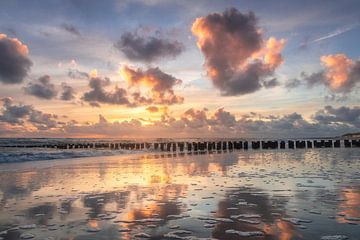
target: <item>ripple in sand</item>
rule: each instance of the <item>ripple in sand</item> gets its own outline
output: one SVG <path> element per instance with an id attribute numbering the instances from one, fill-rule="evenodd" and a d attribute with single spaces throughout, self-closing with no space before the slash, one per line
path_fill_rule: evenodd
<path id="1" fill-rule="evenodd" d="M 259 231 L 247 231 L 249 232 L 240 231 L 232 229 L 229 229 L 225 231 L 225 233 L 230 234 L 237 234 L 239 236 L 244 237 L 263 236 L 264 236 L 264 233 Z"/>
<path id="2" fill-rule="evenodd" d="M 148 234 L 144 233 L 137 233 L 139 234 L 135 234 L 134 237 L 141 238 L 150 238 L 152 237 Z"/>
<path id="3" fill-rule="evenodd" d="M 327 236 L 323 236 L 319 239 L 324 240 L 344 240 L 348 239 L 348 237 L 344 235 L 331 235 Z"/>
<path id="4" fill-rule="evenodd" d="M 32 239 L 36 236 L 30 233 L 23 233 L 20 235 L 20 239 Z"/>

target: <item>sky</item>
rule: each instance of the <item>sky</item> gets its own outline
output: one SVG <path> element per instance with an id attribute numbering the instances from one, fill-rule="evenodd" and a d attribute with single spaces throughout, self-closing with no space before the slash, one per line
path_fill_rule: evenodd
<path id="1" fill-rule="evenodd" d="M 360 80 L 360 2 L 356 0 L 332 1 L 315 0 L 307 1 L 222 1 L 108 0 L 104 1 L 86 0 L 38 0 L 34 1 L 2 0 L 0 4 L 0 137 L 108 137 L 125 138 L 170 137 L 304 137 L 337 136 L 351 132 L 358 132 L 360 127 L 359 85 Z"/>

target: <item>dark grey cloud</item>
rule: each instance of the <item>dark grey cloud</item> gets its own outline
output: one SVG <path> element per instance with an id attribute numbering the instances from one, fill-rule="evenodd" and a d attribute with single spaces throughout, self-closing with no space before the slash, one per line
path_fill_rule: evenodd
<path id="1" fill-rule="evenodd" d="M 0 116 L 0 121 L 5 122 L 12 124 L 18 124 L 23 123 L 23 119 L 27 116 L 29 115 L 32 110 L 32 106 L 28 105 L 13 105 L 13 100 L 10 98 L 4 98 L 2 99 L 1 99 L 3 103 L 2 113 Z"/>
<path id="2" fill-rule="evenodd" d="M 30 114 L 28 120 L 31 123 L 39 130 L 46 130 L 54 128 L 56 128 L 58 125 L 59 124 L 57 120 L 58 116 L 54 114 L 43 113 L 43 112 L 33 109 Z"/>
<path id="3" fill-rule="evenodd" d="M 49 75 L 45 75 L 39 78 L 35 82 L 31 82 L 25 87 L 24 88 L 25 93 L 36 97 L 42 99 L 47 99 L 49 100 L 55 98 L 57 95 L 57 91 L 54 84 L 51 83 L 51 79 Z"/>
<path id="4" fill-rule="evenodd" d="M 243 13 L 234 8 L 230 8 L 221 13 L 213 13 L 201 18 L 197 18 L 192 26 L 192 32 L 198 39 L 197 43 L 205 58 L 205 66 L 209 77 L 215 87 L 219 89 L 223 95 L 242 95 L 252 93 L 264 87 L 268 88 L 279 84 L 273 79 L 268 80 L 273 74 L 275 70 L 283 61 L 281 51 L 286 42 L 284 39 L 278 40 L 272 37 L 265 41 L 263 37 L 262 31 L 258 26 L 258 20 L 253 12 Z"/>
<path id="5" fill-rule="evenodd" d="M 272 78 L 272 79 L 265 81 L 263 81 L 263 86 L 266 88 L 272 88 L 280 85 L 279 80 L 278 82 L 277 78 Z"/>
<path id="6" fill-rule="evenodd" d="M 59 123 L 57 122 L 58 116 L 53 114 L 44 113 L 40 111 L 35 109 L 32 105 L 25 105 L 21 104 L 15 105 L 11 98 L 5 98 L 1 99 L 3 103 L 0 116 L 0 122 L 4 122 L 13 125 L 23 125 L 27 122 L 37 128 L 37 130 L 45 130 L 54 128 L 58 127 Z"/>
<path id="7" fill-rule="evenodd" d="M 97 78 L 91 78 L 89 82 L 89 87 L 92 89 L 88 92 L 84 93 L 82 99 L 87 102 L 91 103 L 92 106 L 98 106 L 100 102 L 101 103 L 110 104 L 122 105 L 126 105 L 130 104 L 129 100 L 128 99 L 127 92 L 125 89 L 116 87 L 114 91 L 110 92 L 104 89 L 104 87 L 106 87 L 110 85 L 111 84 L 110 79 L 105 77 L 106 78 L 95 77 Z"/>
<path id="8" fill-rule="evenodd" d="M 29 72 L 32 65 L 32 61 L 28 57 L 28 47 L 15 38 L 10 38 L 5 35 L 0 33 L 0 82 L 7 84 L 15 84 L 22 83 L 27 76 Z"/>
<path id="9" fill-rule="evenodd" d="M 289 89 L 296 88 L 302 85 L 304 85 L 309 88 L 312 88 L 316 86 L 321 85 L 327 84 L 326 81 L 326 76 L 325 76 L 323 71 L 319 71 L 311 74 L 307 74 L 306 72 L 301 72 L 300 76 L 301 77 L 288 80 L 285 84 L 285 87 Z"/>
<path id="10" fill-rule="evenodd" d="M 65 83 L 62 83 L 62 92 L 60 98 L 61 100 L 68 101 L 73 100 L 75 97 L 75 92 L 73 88 Z"/>
<path id="11" fill-rule="evenodd" d="M 128 59 L 136 61 L 149 62 L 155 61 L 164 58 L 171 57 L 175 57 L 179 55 L 184 49 L 183 44 L 175 40 L 166 39 L 159 36 L 141 36 L 137 33 L 125 32 L 127 33 L 122 34 L 121 38 L 114 46 L 125 55 Z"/>
<path id="12" fill-rule="evenodd" d="M 314 114 L 313 119 L 314 119 L 318 122 L 324 124 L 343 124 L 343 123 L 355 126 L 355 127 L 360 128 L 360 107 L 355 106 L 354 108 L 343 106 L 341 107 L 335 108 L 331 106 L 327 106 L 323 108 L 325 109 L 320 110 Z"/>
<path id="13" fill-rule="evenodd" d="M 60 25 L 61 29 L 62 29 L 68 32 L 69 33 L 74 35 L 78 37 L 81 37 L 81 34 L 77 27 L 74 26 L 74 25 L 66 23 L 64 23 Z"/>

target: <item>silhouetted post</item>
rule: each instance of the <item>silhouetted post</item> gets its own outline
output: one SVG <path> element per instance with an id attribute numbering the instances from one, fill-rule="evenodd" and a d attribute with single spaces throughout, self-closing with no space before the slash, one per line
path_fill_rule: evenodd
<path id="1" fill-rule="evenodd" d="M 227 143 L 224 141 L 222 144 L 222 150 L 225 151 L 227 150 Z"/>
<path id="2" fill-rule="evenodd" d="M 244 150 L 248 150 L 248 142 L 246 141 L 244 141 L 243 146 Z"/>
<path id="3" fill-rule="evenodd" d="M 332 148 L 333 144 L 332 145 L 332 140 L 329 140 L 325 142 L 324 145 L 325 148 Z"/>
<path id="4" fill-rule="evenodd" d="M 183 152 L 184 150 L 184 143 L 182 142 L 183 143 L 179 143 L 179 148 L 180 152 Z"/>
<path id="5" fill-rule="evenodd" d="M 198 150 L 198 144 L 195 142 L 193 142 L 194 151 L 197 152 Z"/>
<path id="6" fill-rule="evenodd" d="M 251 142 L 252 148 L 252 149 L 256 150 L 260 148 L 260 142 L 258 141 L 253 141 Z"/>
<path id="7" fill-rule="evenodd" d="M 217 142 L 217 146 L 216 147 L 217 151 L 220 151 L 221 149 L 221 142 Z"/>
<path id="8" fill-rule="evenodd" d="M 207 145 L 207 149 L 208 151 L 212 151 L 212 143 L 209 142 Z"/>
<path id="9" fill-rule="evenodd" d="M 229 141 L 228 144 L 228 148 L 229 150 L 233 150 L 233 143 Z"/>
<path id="10" fill-rule="evenodd" d="M 345 138 L 344 143 L 345 148 L 350 148 L 351 147 L 351 143 L 350 140 L 346 139 Z"/>
<path id="11" fill-rule="evenodd" d="M 187 148 L 190 153 L 192 150 L 192 144 L 187 142 L 186 145 L 187 143 Z"/>
<path id="12" fill-rule="evenodd" d="M 265 141 L 261 141 L 261 148 L 264 149 L 268 149 L 268 145 Z"/>
<path id="13" fill-rule="evenodd" d="M 360 147 L 360 140 L 356 140 L 354 139 L 351 141 L 352 147 Z"/>

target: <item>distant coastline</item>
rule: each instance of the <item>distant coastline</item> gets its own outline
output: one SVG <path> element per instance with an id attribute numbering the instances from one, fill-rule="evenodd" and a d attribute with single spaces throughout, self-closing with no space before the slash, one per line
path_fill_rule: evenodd
<path id="1" fill-rule="evenodd" d="M 351 139 L 354 138 L 360 138 L 360 132 L 355 132 L 357 133 L 348 133 L 341 136 L 344 138 L 350 139 L 349 138 Z"/>

